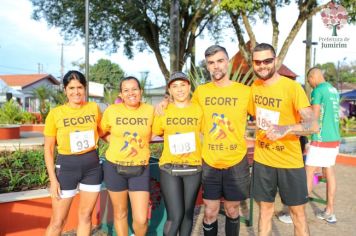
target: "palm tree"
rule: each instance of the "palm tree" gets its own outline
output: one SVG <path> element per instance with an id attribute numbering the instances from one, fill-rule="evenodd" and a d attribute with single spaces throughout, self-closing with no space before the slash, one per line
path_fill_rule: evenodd
<path id="1" fill-rule="evenodd" d="M 32 94 L 33 96 L 39 100 L 40 104 L 40 112 L 42 120 L 42 122 L 44 122 L 47 116 L 50 109 L 50 105 L 49 101 L 53 94 L 53 90 L 48 87 L 48 86 L 43 85 L 33 89 Z"/>

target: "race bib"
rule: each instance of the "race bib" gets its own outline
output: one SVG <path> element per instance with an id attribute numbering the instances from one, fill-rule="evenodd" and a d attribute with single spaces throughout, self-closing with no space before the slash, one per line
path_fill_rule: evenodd
<path id="1" fill-rule="evenodd" d="M 168 141 L 171 154 L 175 155 L 189 153 L 194 152 L 196 149 L 195 135 L 193 131 L 189 133 L 177 134 L 168 136 Z"/>
<path id="2" fill-rule="evenodd" d="M 266 130 L 268 129 L 268 125 L 269 123 L 271 124 L 278 125 L 280 113 L 276 111 L 273 111 L 266 109 L 258 107 L 257 108 L 256 119 L 257 127 L 261 129 Z"/>
<path id="3" fill-rule="evenodd" d="M 70 135 L 70 142 L 71 152 L 74 153 L 80 152 L 84 150 L 88 149 L 94 146 L 95 146 L 94 130 L 89 130 L 87 131 L 83 131 L 71 132 Z"/>

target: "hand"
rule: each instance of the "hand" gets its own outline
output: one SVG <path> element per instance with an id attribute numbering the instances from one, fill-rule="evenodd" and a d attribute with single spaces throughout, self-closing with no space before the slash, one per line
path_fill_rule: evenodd
<path id="1" fill-rule="evenodd" d="M 155 106 L 155 115 L 160 116 L 164 115 L 164 111 L 167 107 L 169 103 L 169 98 L 164 98 L 162 101 Z"/>
<path id="2" fill-rule="evenodd" d="M 287 126 L 272 125 L 271 123 L 268 128 L 266 132 L 266 137 L 271 140 L 274 141 L 280 139 L 284 137 L 291 131 L 291 127 L 287 125 Z"/>
<path id="3" fill-rule="evenodd" d="M 60 195 L 61 189 L 60 190 L 60 185 L 57 179 L 56 179 L 50 182 L 50 197 L 53 198 L 57 199 L 57 200 L 61 199 Z"/>

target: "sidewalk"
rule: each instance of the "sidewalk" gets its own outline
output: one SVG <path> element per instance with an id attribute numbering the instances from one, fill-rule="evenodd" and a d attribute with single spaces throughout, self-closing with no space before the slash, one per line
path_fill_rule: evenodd
<path id="1" fill-rule="evenodd" d="M 306 209 L 310 231 L 310 235 L 335 236 L 333 235 L 343 236 L 356 235 L 356 190 L 355 186 L 356 180 L 356 158 L 347 155 L 343 155 L 337 158 L 336 172 L 337 188 L 335 207 L 335 211 L 338 221 L 336 224 L 332 225 L 320 220 L 315 217 L 316 212 L 323 209 L 324 205 L 314 202 L 308 203 Z M 0 150 L 6 150 L 22 148 L 43 148 L 44 142 L 43 134 L 39 132 L 21 132 L 21 139 L 11 140 L 0 140 Z M 273 236 L 290 236 L 294 235 L 293 230 L 293 225 L 281 223 L 275 216 L 273 220 L 272 233 Z M 258 205 L 254 202 L 253 227 L 247 227 L 241 222 L 240 236 L 258 236 Z M 192 235 L 197 236 L 203 235 L 202 227 L 203 213 L 203 206 L 196 208 Z M 321 197 L 325 199 L 325 193 L 326 183 L 320 183 L 314 187 L 313 194 Z M 219 214 L 219 235 L 225 235 L 224 226 L 225 216 Z M 283 206 L 280 201 L 279 196 L 276 197 L 275 215 L 276 215 L 282 210 Z M 108 235 L 99 230 L 94 235 L 101 236 Z M 246 215 L 248 211 L 247 207 L 242 207 L 242 214 Z M 245 205 L 249 205 L 248 200 Z"/>
<path id="2" fill-rule="evenodd" d="M 337 164 L 335 169 L 336 171 L 337 187 L 335 207 L 335 211 L 338 222 L 333 225 L 318 219 L 315 217 L 315 213 L 324 209 L 324 205 L 319 203 L 313 202 L 308 202 L 306 209 L 310 231 L 310 235 L 323 236 L 345 236 L 356 235 L 355 224 L 356 226 L 356 190 L 355 186 L 356 180 L 356 167 L 347 165 Z M 294 236 L 293 225 L 280 222 L 275 216 L 272 225 L 272 236 Z M 258 236 L 258 206 L 255 202 L 254 204 L 253 227 L 246 227 L 245 224 L 241 224 L 240 236 Z M 201 207 L 196 209 L 194 228 L 192 235 L 197 236 L 203 235 L 202 227 L 203 211 L 203 207 Z M 314 187 L 313 195 L 325 198 L 326 184 L 324 183 L 320 183 Z M 219 235 L 225 235 L 224 228 L 225 216 L 219 215 Z M 279 196 L 276 197 L 275 214 L 276 215 L 283 209 Z M 247 212 L 247 210 L 243 208 L 243 212 Z"/>
<path id="3" fill-rule="evenodd" d="M 20 139 L 16 139 L 0 140 L 0 151 L 2 151 L 6 150 L 11 151 L 19 149 L 25 149 L 42 148 L 44 145 L 44 137 L 42 133 L 40 132 L 21 132 L 20 135 Z"/>

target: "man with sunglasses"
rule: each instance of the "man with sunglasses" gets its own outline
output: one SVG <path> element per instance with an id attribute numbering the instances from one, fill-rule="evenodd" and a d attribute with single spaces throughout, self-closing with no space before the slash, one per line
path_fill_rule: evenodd
<path id="1" fill-rule="evenodd" d="M 259 219 L 259 236 L 271 235 L 272 226 L 272 218 L 274 214 L 274 203 L 276 194 L 278 189 L 282 202 L 289 207 L 294 225 L 294 231 L 295 235 L 309 235 L 309 231 L 306 219 L 305 206 L 308 200 L 308 193 L 306 181 L 306 177 L 300 145 L 299 136 L 318 132 L 318 126 L 314 116 L 307 97 L 301 86 L 296 82 L 278 74 L 276 66 L 277 59 L 274 48 L 270 45 L 265 43 L 260 43 L 254 48 L 252 54 L 254 72 L 257 78 L 251 88 L 251 96 L 249 111 L 256 119 L 256 124 L 257 128 L 252 177 L 252 191 L 254 199 L 259 203 L 260 210 Z"/>

